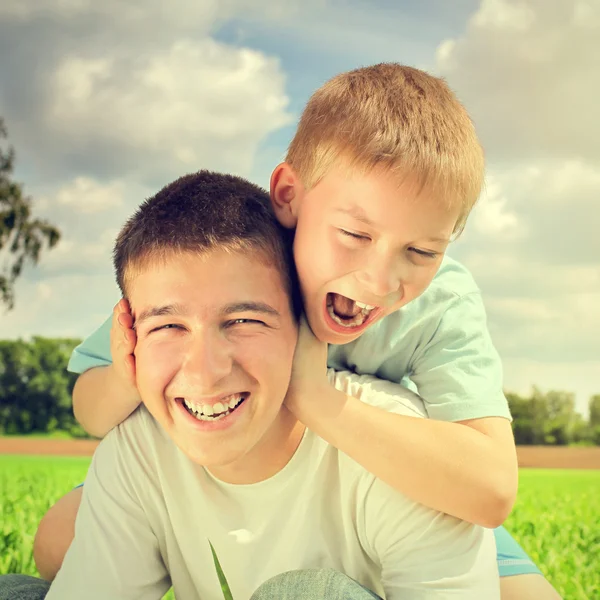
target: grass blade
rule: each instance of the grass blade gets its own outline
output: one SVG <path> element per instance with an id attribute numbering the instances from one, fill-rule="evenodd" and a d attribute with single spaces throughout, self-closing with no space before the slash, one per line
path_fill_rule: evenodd
<path id="1" fill-rule="evenodd" d="M 223 594 L 225 600 L 234 600 L 232 595 L 227 581 L 225 576 L 223 572 L 219 561 L 217 555 L 211 542 L 209 540 L 209 543 L 211 550 L 216 570 Z"/>

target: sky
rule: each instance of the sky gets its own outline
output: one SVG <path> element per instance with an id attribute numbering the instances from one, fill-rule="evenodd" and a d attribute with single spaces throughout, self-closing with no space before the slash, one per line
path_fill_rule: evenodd
<path id="1" fill-rule="evenodd" d="M 282 160 L 304 104 L 315 89 L 340 71 L 385 61 L 402 62 L 444 77 L 471 114 L 485 149 L 487 161 L 486 188 L 461 237 L 448 251 L 471 270 L 483 292 L 491 334 L 503 360 L 506 390 L 527 394 L 532 386 L 576 392 L 577 409 L 585 414 L 589 396 L 600 391 L 600 123 L 597 106 L 600 95 L 600 3 L 596 0 L 425 0 L 415 4 L 386 0 L 186 0 L 125 3 L 109 0 L 5 0 L 0 3 L 0 110 L 17 153 L 15 176 L 32 198 L 35 215 L 50 220 L 62 230 L 60 245 L 23 273 L 16 287 L 16 309 L 0 313 L 0 339 L 27 338 L 32 335 L 86 337 L 107 317 L 119 297 L 112 272 L 111 249 L 117 232 L 139 203 L 182 174 L 203 168 L 235 173 L 267 187 L 271 170 Z"/>

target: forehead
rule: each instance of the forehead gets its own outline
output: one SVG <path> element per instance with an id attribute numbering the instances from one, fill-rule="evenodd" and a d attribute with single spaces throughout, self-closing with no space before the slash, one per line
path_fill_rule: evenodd
<path id="1" fill-rule="evenodd" d="M 381 166 L 366 170 L 352 168 L 345 163 L 341 163 L 330 170 L 314 189 L 320 205 L 348 216 L 367 225 L 388 227 L 398 223 L 411 224 L 425 231 L 438 229 L 451 232 L 455 224 L 461 209 L 461 204 L 445 193 L 441 186 L 430 182 L 424 182 L 417 174 L 405 173 L 392 168 Z"/>
<path id="2" fill-rule="evenodd" d="M 144 307 L 167 303 L 183 303 L 190 306 L 216 307 L 229 302 L 244 300 L 257 300 L 282 305 L 288 300 L 287 290 L 279 269 L 261 251 L 230 251 L 219 249 L 200 253 L 192 252 L 174 253 L 163 257 L 148 259 L 130 270 L 127 274 L 127 291 L 134 312 L 138 312 Z"/>

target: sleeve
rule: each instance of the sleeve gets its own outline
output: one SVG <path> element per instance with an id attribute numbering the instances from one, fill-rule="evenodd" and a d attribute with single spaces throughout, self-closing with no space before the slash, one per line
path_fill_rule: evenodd
<path id="1" fill-rule="evenodd" d="M 507 401 L 503 392 L 503 377 L 501 361 L 489 335 L 485 310 L 480 292 L 474 292 L 459 297 L 447 308 L 430 340 L 417 349 L 412 360 L 410 378 L 414 382 L 431 418 L 446 421 L 457 421 L 489 417 L 501 417 L 511 419 Z"/>
<path id="2" fill-rule="evenodd" d="M 74 349 L 70 358 L 67 368 L 68 371 L 80 374 L 94 367 L 111 365 L 112 361 L 110 349 L 110 333 L 112 322 L 112 314 L 99 328 Z"/>
<path id="3" fill-rule="evenodd" d="M 129 472 L 128 465 L 138 468 L 133 452 L 123 453 L 124 440 L 119 427 L 111 432 L 98 446 L 85 482 L 81 503 L 76 520 L 74 539 L 65 556 L 63 564 L 51 586 L 46 600 L 78 600 L 82 598 L 89 600 L 123 599 L 160 600 L 171 586 L 169 575 L 161 556 L 157 539 L 132 485 L 133 473 Z"/>
<path id="4" fill-rule="evenodd" d="M 427 417 L 422 399 L 418 395 L 401 385 L 369 375 L 360 375 L 347 371 L 335 371 L 329 368 L 328 373 L 329 382 L 333 384 L 336 389 L 363 402 L 391 412 L 414 417 Z"/>
<path id="5" fill-rule="evenodd" d="M 412 501 L 394 491 L 381 481 L 374 478 L 365 500 L 365 524 L 366 546 L 373 554 L 373 558 L 381 567 L 382 583 L 387 600 L 428 600 L 433 597 L 439 600 L 500 600 L 500 585 L 493 531 L 466 522 L 433 510 Z"/>

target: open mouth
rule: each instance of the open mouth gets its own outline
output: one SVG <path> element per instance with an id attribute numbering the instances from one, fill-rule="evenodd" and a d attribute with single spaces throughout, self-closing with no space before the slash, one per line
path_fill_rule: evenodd
<path id="1" fill-rule="evenodd" d="M 379 307 L 368 305 L 336 293 L 328 293 L 326 300 L 326 311 L 332 321 L 344 329 L 354 331 L 365 326 L 372 321 L 375 316 L 379 311 Z"/>
<path id="2" fill-rule="evenodd" d="M 234 394 L 224 397 L 220 401 L 213 404 L 207 404 L 197 403 L 183 397 L 176 397 L 175 400 L 181 403 L 188 413 L 199 421 L 203 421 L 212 422 L 221 420 L 227 417 L 240 407 L 249 395 L 247 392 Z"/>

